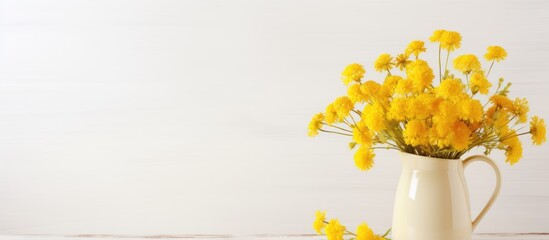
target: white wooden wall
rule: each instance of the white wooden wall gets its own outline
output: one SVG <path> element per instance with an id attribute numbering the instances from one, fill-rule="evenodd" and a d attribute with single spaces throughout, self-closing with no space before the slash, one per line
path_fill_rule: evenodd
<path id="1" fill-rule="evenodd" d="M 322 209 L 353 228 L 361 221 L 367 221 L 379 232 L 390 226 L 394 193 L 400 168 L 396 152 L 377 151 L 376 167 L 368 173 L 357 171 L 345 139 L 326 135 L 311 139 L 306 136 L 306 127 L 311 116 L 336 97 L 346 92 L 338 76 L 347 63 L 360 62 L 367 66 L 367 78 L 379 78 L 371 66 L 376 57 L 382 52 L 399 53 L 410 40 L 427 40 L 433 30 L 443 28 L 459 31 L 463 36 L 463 44 L 458 53 L 484 54 L 487 45 L 503 45 L 509 52 L 508 60 L 496 66 L 491 76 L 502 76 L 513 82 L 511 96 L 528 97 L 532 112 L 549 120 L 547 72 L 549 68 L 549 1 L 535 1 L 343 1 L 159 0 L 112 0 L 78 1 L 3 0 L 0 4 L 0 234 L 38 233 L 55 234 L 102 233 L 121 234 L 201 233 L 216 234 L 281 234 L 312 233 L 311 224 L 316 209 Z M 492 210 L 478 227 L 477 232 L 549 232 L 549 146 L 533 147 L 525 136 L 524 160 L 512 167 L 504 164 L 502 154 L 493 154 L 504 174 L 502 194 Z M 494 181 L 490 169 L 479 164 L 467 172 L 475 215 L 489 196 Z M 429 43 L 427 57 L 435 64 L 435 47 Z"/>

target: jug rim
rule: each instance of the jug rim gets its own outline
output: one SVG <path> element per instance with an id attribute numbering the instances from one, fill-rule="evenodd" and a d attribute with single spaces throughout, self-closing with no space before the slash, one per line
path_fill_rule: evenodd
<path id="1" fill-rule="evenodd" d="M 426 158 L 430 159 L 445 160 L 450 161 L 463 160 L 460 158 L 454 158 L 456 159 L 448 158 L 441 158 L 426 156 L 410 153 L 402 151 L 399 151 L 400 155 L 402 155 L 406 156 L 406 155 L 417 158 Z"/>

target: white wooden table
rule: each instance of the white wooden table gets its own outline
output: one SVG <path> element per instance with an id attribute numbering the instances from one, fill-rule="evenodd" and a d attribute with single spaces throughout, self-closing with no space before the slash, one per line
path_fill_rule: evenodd
<path id="1" fill-rule="evenodd" d="M 325 236 L 320 236 L 308 234 L 296 235 L 148 235 L 144 236 L 122 235 L 94 235 L 84 234 L 82 235 L 4 235 L 0 235 L 0 240 L 140 240 L 153 239 L 162 240 L 185 239 L 216 240 L 222 239 L 235 240 L 318 240 L 325 240 Z M 510 233 L 493 233 L 491 234 L 476 234 L 473 239 L 477 240 L 549 240 L 549 233 L 518 233 L 514 234 Z"/>

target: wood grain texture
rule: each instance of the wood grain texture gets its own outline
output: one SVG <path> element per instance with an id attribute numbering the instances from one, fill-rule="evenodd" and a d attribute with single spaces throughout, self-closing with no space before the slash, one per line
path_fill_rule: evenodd
<path id="1" fill-rule="evenodd" d="M 237 236 L 255 234 L 310 234 L 315 210 L 321 209 L 351 227 L 365 220 L 377 231 L 384 231 L 391 223 L 392 207 L 400 166 L 396 152 L 376 151 L 376 167 L 367 173 L 356 170 L 348 146 L 349 139 L 323 135 L 313 139 L 306 137 L 306 127 L 312 115 L 346 91 L 338 76 L 348 63 L 359 62 L 366 66 L 368 80 L 383 77 L 372 69 L 373 61 L 381 52 L 398 53 L 413 39 L 427 40 L 433 30 L 442 28 L 460 31 L 463 36 L 462 48 L 455 54 L 473 53 L 481 55 L 489 44 L 503 45 L 509 52 L 508 59 L 495 67 L 490 75 L 512 81 L 511 97 L 528 97 L 532 113 L 549 119 L 549 82 L 546 78 L 549 67 L 549 1 L 525 0 L 453 1 L 381 1 L 345 0 L 341 1 L 169 0 L 65 0 L 51 1 L 29 0 L 4 0 L 0 5 L 0 234 L 70 234 L 95 233 L 148 235 L 182 233 L 233 234 Z M 524 159 L 513 168 L 505 164 L 501 152 L 492 155 L 502 169 L 503 177 L 502 193 L 493 208 L 479 225 L 476 232 L 549 232 L 549 146 L 532 147 L 525 136 Z M 476 215 L 489 196 L 494 181 L 489 167 L 474 164 L 466 172 L 471 195 L 472 215 Z M 424 56 L 435 63 L 434 45 L 427 43 L 428 51 Z"/>

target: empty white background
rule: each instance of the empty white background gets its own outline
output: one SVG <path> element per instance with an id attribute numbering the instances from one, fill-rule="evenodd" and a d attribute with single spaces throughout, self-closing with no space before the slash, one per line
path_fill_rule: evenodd
<path id="1" fill-rule="evenodd" d="M 311 116 L 346 91 L 338 76 L 348 63 L 358 62 L 367 66 L 367 79 L 382 77 L 373 71 L 372 63 L 381 52 L 400 53 L 410 40 L 427 40 L 433 30 L 443 28 L 462 32 L 463 44 L 458 53 L 484 54 L 486 46 L 496 44 L 507 47 L 509 59 L 496 66 L 491 76 L 502 76 L 513 82 L 511 97 L 528 97 L 533 112 L 549 119 L 547 71 L 549 67 L 549 1 L 402 1 L 243 1 L 199 0 L 193 1 L 81 0 L 38 1 L 0 1 L 0 234 L 38 233 L 53 234 L 96 233 L 127 234 L 257 234 L 312 233 L 311 224 L 316 209 L 328 210 L 328 217 L 337 217 L 352 229 L 361 221 L 367 221 L 379 232 L 391 225 L 392 206 L 400 165 L 396 152 L 377 151 L 376 167 L 365 173 L 354 168 L 351 151 L 346 148 L 348 139 L 326 135 L 311 139 L 307 137 L 306 127 Z M 501 153 L 493 154 L 503 172 L 504 180 L 501 196 L 476 232 L 549 232 L 549 147 L 531 147 L 529 137 L 524 137 L 524 159 L 513 168 L 505 164 Z M 494 182 L 489 168 L 480 164 L 467 171 L 474 216 L 489 196 Z M 429 43 L 426 56 L 435 67 L 436 46 Z"/>

